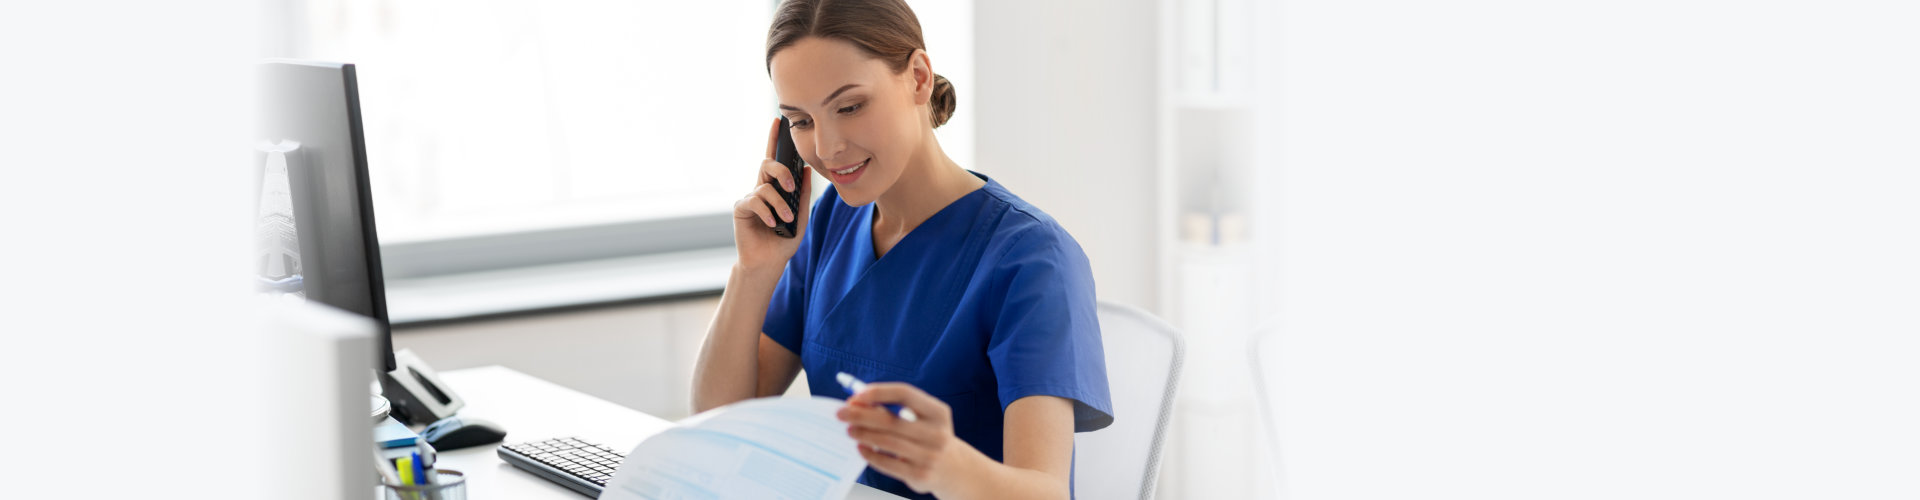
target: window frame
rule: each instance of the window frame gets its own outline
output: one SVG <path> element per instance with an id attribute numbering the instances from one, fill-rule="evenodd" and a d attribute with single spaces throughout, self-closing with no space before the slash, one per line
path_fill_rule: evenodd
<path id="1" fill-rule="evenodd" d="M 715 212 L 671 217 L 639 219 L 619 222 L 412 241 L 381 245 L 385 279 L 390 282 L 467 273 L 675 252 L 733 247 L 731 213 Z"/>
<path id="2" fill-rule="evenodd" d="M 718 210 L 711 212 L 639 218 L 606 222 L 380 243 L 384 280 L 391 286 L 433 278 L 554 265 L 734 248 L 730 210 Z M 263 24 L 286 27 L 274 33 L 265 34 L 258 54 L 264 57 L 307 57 L 308 28 L 301 17 L 306 15 L 303 2 L 280 0 L 266 3 L 257 15 Z M 968 132 L 963 142 L 964 156 L 971 160 L 972 135 Z M 957 125 L 970 130 L 972 117 L 964 112 Z M 955 47 L 956 53 L 972 58 L 971 47 Z M 767 0 L 766 8 L 771 14 L 781 0 Z M 777 105 L 777 98 L 766 96 L 769 111 Z M 823 185 L 815 185 L 814 200 L 825 190 Z M 963 73 L 971 77 L 973 64 L 967 62 Z M 956 123 L 948 123 L 947 129 L 955 129 Z M 968 9 L 960 15 L 971 15 Z M 965 22 L 971 29 L 970 17 Z M 962 108 L 972 107 L 969 101 Z"/>

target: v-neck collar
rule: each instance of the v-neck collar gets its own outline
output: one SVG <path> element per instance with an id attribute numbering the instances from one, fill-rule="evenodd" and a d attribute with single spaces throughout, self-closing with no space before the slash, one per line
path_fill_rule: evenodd
<path id="1" fill-rule="evenodd" d="M 855 262 L 870 266 L 885 257 L 876 249 L 873 228 L 874 218 L 877 213 L 877 201 L 861 207 L 856 222 L 856 250 L 861 258 Z M 949 213 L 964 204 L 971 204 L 971 199 L 977 196 L 984 196 L 994 181 L 986 176 L 969 170 L 968 173 L 984 181 L 983 185 L 944 206 L 926 220 L 917 225 L 905 235 L 886 253 L 890 255 L 903 246 L 910 240 L 916 239 L 916 235 L 925 232 L 921 230 L 942 217 L 950 217 Z"/>
<path id="2" fill-rule="evenodd" d="M 853 288 L 866 278 L 866 271 L 912 242 L 930 237 L 921 237 L 932 229 L 922 230 L 936 223 L 947 223 L 946 219 L 962 206 L 973 206 L 978 196 L 989 196 L 986 191 L 993 186 L 993 178 L 974 171 L 967 172 L 987 183 L 951 202 L 917 225 L 897 242 L 893 242 L 893 246 L 883 257 L 874 248 L 874 216 L 877 212 L 875 204 L 867 204 L 858 208 L 858 212 L 854 213 L 854 239 L 852 243 L 852 262 L 861 266 L 860 273 L 855 273 L 850 284 Z"/>
<path id="3" fill-rule="evenodd" d="M 874 205 L 870 204 L 859 208 L 859 212 L 855 218 L 855 237 L 852 252 L 855 258 L 853 261 L 864 267 L 869 267 L 878 260 L 879 255 L 873 244 L 874 240 L 872 228 L 872 221 L 874 214 Z"/>

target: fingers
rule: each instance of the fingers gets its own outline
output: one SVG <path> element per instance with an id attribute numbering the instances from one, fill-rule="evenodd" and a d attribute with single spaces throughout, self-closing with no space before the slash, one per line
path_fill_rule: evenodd
<path id="1" fill-rule="evenodd" d="M 803 220 L 811 220 L 806 218 L 810 216 L 812 202 L 811 201 L 813 170 L 808 166 L 803 165 L 800 171 L 801 178 L 799 183 L 800 191 L 798 192 Z"/>
<path id="2" fill-rule="evenodd" d="M 907 425 L 915 422 L 908 421 L 893 414 L 886 407 L 872 406 L 851 402 L 837 413 L 838 418 L 856 428 L 861 427 L 892 432 L 916 434 L 928 434 L 920 429 Z"/>
<path id="3" fill-rule="evenodd" d="M 759 189 L 755 192 L 736 201 L 734 212 L 736 219 L 758 219 L 767 227 L 775 226 L 773 210 L 759 195 Z M 763 189 L 771 186 L 762 185 Z"/>
<path id="4" fill-rule="evenodd" d="M 776 154 L 776 147 L 778 134 L 782 131 L 780 125 L 780 118 L 775 118 L 772 123 L 766 150 L 765 158 L 770 159 L 774 158 Z"/>
<path id="5" fill-rule="evenodd" d="M 769 185 L 762 185 L 761 188 L 756 190 L 755 195 L 772 207 L 775 212 L 779 217 L 779 221 L 791 221 L 795 220 L 795 215 L 781 194 L 775 190 L 773 186 Z"/>
<path id="6" fill-rule="evenodd" d="M 897 456 L 891 455 L 865 444 L 860 444 L 858 448 L 859 453 L 875 469 L 889 476 L 908 482 L 908 486 L 918 493 L 923 494 L 929 492 L 915 485 L 925 478 L 922 470 L 906 460 Z"/>
<path id="7" fill-rule="evenodd" d="M 795 221 L 795 215 L 783 197 L 769 184 L 763 184 L 751 195 L 765 204 L 774 216 L 778 217 L 779 221 Z"/>
<path id="8" fill-rule="evenodd" d="M 946 403 L 909 384 L 894 382 L 867 383 L 864 389 L 847 400 L 847 405 L 838 412 L 839 419 L 849 423 L 848 435 L 856 441 L 862 457 L 876 470 L 903 481 L 920 493 L 939 488 L 931 482 L 952 474 L 940 472 L 954 470 L 954 450 L 966 447 L 953 434 L 951 426 L 951 410 Z M 923 415 L 917 422 L 897 417 L 884 406 L 889 404 L 903 406 L 902 412 L 910 410 Z"/>
<path id="9" fill-rule="evenodd" d="M 848 428 L 848 435 L 860 443 L 880 450 L 909 462 L 925 462 L 931 452 L 931 448 L 925 444 L 900 434 L 878 430 L 871 428 L 857 426 Z"/>
<path id="10" fill-rule="evenodd" d="M 896 472 L 904 472 L 912 469 L 912 464 L 899 456 L 867 444 L 857 444 L 857 448 L 864 458 L 884 472 L 897 477 Z"/>
<path id="11" fill-rule="evenodd" d="M 780 184 L 782 188 L 788 192 L 795 192 L 796 180 L 789 169 L 784 165 L 776 161 L 770 160 L 764 160 L 761 166 L 762 179 L 772 179 L 768 182 L 776 182 Z"/>
<path id="12" fill-rule="evenodd" d="M 923 421 L 932 418 L 940 422 L 950 421 L 950 408 L 942 401 L 909 384 L 894 382 L 877 382 L 868 384 L 866 390 L 848 399 L 849 403 L 859 403 L 875 406 L 887 404 L 897 404 L 913 410 Z"/>
<path id="13" fill-rule="evenodd" d="M 776 191 L 772 185 L 762 183 L 755 190 L 736 202 L 734 212 L 737 219 L 757 218 L 768 227 L 776 226 L 776 218 L 780 221 L 792 221 L 795 216 L 781 195 Z"/>
<path id="14" fill-rule="evenodd" d="M 793 207 L 788 205 L 780 191 L 799 194 L 802 214 L 810 212 L 809 204 L 811 184 L 809 170 L 803 166 L 801 178 L 797 179 L 784 165 L 772 160 L 763 160 L 760 166 L 761 177 L 754 190 L 735 204 L 735 216 L 740 219 L 759 218 L 764 226 L 773 227 L 780 221 L 800 221 Z"/>

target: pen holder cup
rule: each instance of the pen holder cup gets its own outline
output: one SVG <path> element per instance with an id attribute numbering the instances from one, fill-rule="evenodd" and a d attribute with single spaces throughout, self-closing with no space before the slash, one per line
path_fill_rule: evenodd
<path id="1" fill-rule="evenodd" d="M 434 479 L 428 484 L 401 485 L 383 482 L 384 498 L 388 500 L 466 500 L 466 485 L 464 476 L 460 471 L 441 469 L 433 471 Z"/>

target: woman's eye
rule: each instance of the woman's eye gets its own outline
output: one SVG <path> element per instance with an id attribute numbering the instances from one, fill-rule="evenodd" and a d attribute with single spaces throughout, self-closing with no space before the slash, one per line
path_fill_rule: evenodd
<path id="1" fill-rule="evenodd" d="M 793 128 L 805 129 L 811 127 L 811 120 L 791 120 L 789 125 Z"/>
<path id="2" fill-rule="evenodd" d="M 849 114 L 854 112 L 861 108 L 865 103 L 860 103 L 840 108 L 838 111 L 843 114 Z"/>

